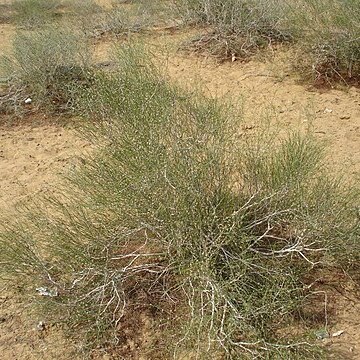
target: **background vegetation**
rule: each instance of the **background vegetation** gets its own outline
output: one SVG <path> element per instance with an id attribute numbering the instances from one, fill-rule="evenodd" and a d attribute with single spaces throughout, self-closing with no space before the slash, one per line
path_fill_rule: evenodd
<path id="1" fill-rule="evenodd" d="M 60 15 L 59 10 L 60 10 L 61 2 L 60 0 L 51 0 L 47 1 L 41 0 L 14 0 L 12 3 L 12 7 L 14 11 L 14 18 L 17 24 L 23 28 L 32 29 L 40 27 L 54 20 L 58 16 Z"/>
<path id="2" fill-rule="evenodd" d="M 204 33 L 184 43 L 184 48 L 197 52 L 210 54 L 220 60 L 237 59 L 245 60 L 262 50 L 282 46 L 291 46 L 295 54 L 293 68 L 306 80 L 316 85 L 333 85 L 339 82 L 343 84 L 359 84 L 360 62 L 359 38 L 360 34 L 359 20 L 360 6 L 358 0 L 302 0 L 298 1 L 278 0 L 182 0 L 146 1 L 142 0 L 130 1 L 114 1 L 110 8 L 105 8 L 97 4 L 95 0 L 78 1 L 56 0 L 49 1 L 39 0 L 15 0 L 11 6 L 6 5 L 0 21 L 9 22 L 11 18 L 22 28 L 31 29 L 38 28 L 50 23 L 63 23 L 70 22 L 81 29 L 87 36 L 96 37 L 107 35 L 121 36 L 142 31 L 147 31 L 158 25 L 179 27 L 183 24 L 204 27 Z"/>
<path id="3" fill-rule="evenodd" d="M 358 20 L 360 16 L 360 5 L 358 1 L 354 0 L 332 0 L 328 1 L 312 0 L 307 0 L 298 11 L 296 25 L 298 28 L 297 32 L 301 38 L 301 53 L 298 54 L 297 60 L 300 71 L 304 72 L 306 78 L 310 78 L 313 82 L 321 84 L 339 82 L 353 84 L 359 84 L 360 76 L 360 26 Z"/>
<path id="4" fill-rule="evenodd" d="M 226 1 L 214 0 L 177 0 L 178 7 L 186 22 L 210 26 L 210 32 L 192 41 L 190 48 L 201 51 L 205 50 L 222 59 L 227 59 L 233 56 L 240 58 L 248 57 L 254 54 L 257 50 L 282 44 L 296 43 L 298 50 L 294 65 L 308 79 L 318 84 L 330 84 L 337 80 L 346 83 L 358 83 L 360 71 L 359 67 L 360 61 L 359 43 L 360 31 L 359 21 L 360 5 L 357 0 L 302 0 L 298 1 L 276 0 L 230 0 Z"/>
<path id="5" fill-rule="evenodd" d="M 280 2 L 277 0 L 250 0 L 246 1 L 240 0 L 230 0 L 225 2 L 218 0 L 179 0 L 178 4 L 180 11 L 183 15 L 185 21 L 194 24 L 206 25 L 210 26 L 211 32 L 192 41 L 192 48 L 200 51 L 204 49 L 221 59 L 231 59 L 232 55 L 238 58 L 247 58 L 255 53 L 259 50 L 278 43 L 289 42 L 292 40 L 292 30 L 286 21 L 287 9 L 285 9 L 285 2 Z"/>
<path id="6" fill-rule="evenodd" d="M 23 103 L 26 98 L 31 98 L 33 107 L 59 111 L 70 110 L 73 106 L 74 97 L 73 93 L 77 87 L 89 85 L 91 74 L 90 70 L 91 60 L 91 54 L 89 50 L 89 44 L 82 34 L 74 29 L 66 29 L 53 25 L 31 32 L 18 31 L 14 37 L 12 54 L 0 58 L 0 71 L 7 76 L 6 81 L 9 88 L 8 93 L 0 102 L 0 108 L 4 112 L 10 112 L 14 108 L 21 112 Z"/>

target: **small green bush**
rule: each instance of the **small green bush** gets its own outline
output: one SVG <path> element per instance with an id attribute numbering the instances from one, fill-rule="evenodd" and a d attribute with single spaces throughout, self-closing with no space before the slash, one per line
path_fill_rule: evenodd
<path id="1" fill-rule="evenodd" d="M 226 1 L 216 0 L 178 0 L 177 4 L 186 22 L 197 24 L 210 26 L 211 32 L 192 41 L 192 48 L 201 51 L 205 50 L 222 59 L 230 58 L 234 55 L 241 58 L 245 58 L 254 54 L 257 50 L 273 44 L 292 41 L 292 35 L 291 30 L 284 21 L 287 7 L 284 2 L 276 0 L 230 0 Z"/>
<path id="2" fill-rule="evenodd" d="M 359 203 L 358 193 L 327 174 L 322 162 L 323 150 L 311 137 L 294 134 L 287 139 L 277 141 L 273 136 L 257 138 L 237 137 L 235 131 L 242 117 L 235 117 L 231 106 L 196 94 L 191 96 L 167 84 L 143 51 L 130 47 L 117 51 L 118 68 L 111 73 L 97 73 L 90 88 L 84 90 L 76 104 L 86 120 L 84 133 L 100 147 L 70 179 L 60 197 L 48 197 L 40 207 L 36 202 L 15 225 L 4 222 L 0 235 L 1 277 L 26 280 L 30 288 L 45 287 L 58 296 L 42 297 L 50 314 L 57 319 L 68 323 L 73 336 L 78 336 L 90 346 L 124 344 L 123 332 L 132 324 L 139 330 L 138 316 L 145 313 L 157 325 L 167 323 L 172 335 L 163 351 L 163 358 L 178 357 L 191 353 L 200 358 L 241 358 L 296 359 L 316 357 L 316 347 L 310 347 L 311 339 L 293 339 L 290 334 L 278 335 L 293 319 L 313 290 L 305 279 L 320 267 L 359 261 L 359 219 L 355 210 Z M 146 353 L 147 347 L 141 343 L 142 356 Z M 123 355 L 120 345 L 117 355 Z"/>
<path id="3" fill-rule="evenodd" d="M 85 33 L 91 36 L 100 36 L 108 34 L 113 35 L 122 35 L 131 33 L 135 33 L 147 30 L 156 24 L 161 23 L 164 19 L 168 20 L 165 14 L 169 14 L 171 6 L 158 1 L 152 1 L 151 3 L 141 0 L 142 1 L 126 2 L 114 2 L 112 7 L 109 9 L 103 9 L 97 13 L 93 13 L 93 15 L 87 16 L 80 20 L 81 25 Z M 76 16 L 75 20 L 79 21 L 79 17 Z"/>
<path id="4" fill-rule="evenodd" d="M 67 14 L 74 16 L 78 16 L 83 17 L 90 16 L 94 14 L 100 13 L 105 10 L 95 1 L 97 0 L 63 0 L 62 3 L 65 10 Z"/>
<path id="5" fill-rule="evenodd" d="M 110 34 L 119 35 L 128 33 L 132 33 L 141 31 L 147 28 L 151 25 L 151 21 L 150 16 L 145 8 L 136 8 L 128 9 L 117 6 L 119 7 L 114 7 L 105 13 L 103 18 L 97 27 L 97 31 L 102 34 Z"/>
<path id="6" fill-rule="evenodd" d="M 57 16 L 61 13 L 58 11 L 62 3 L 58 0 L 16 0 L 11 4 L 15 12 L 15 19 L 18 24 L 22 27 L 29 29 L 33 29 L 44 25 L 52 21 Z"/>
<path id="7" fill-rule="evenodd" d="M 296 44 L 297 55 L 294 60 L 295 67 L 304 79 L 309 79 L 316 84 L 331 84 L 339 81 L 344 83 L 359 84 L 360 64 L 360 29 L 359 25 L 360 11 L 360 5 L 358 0 L 308 0 L 296 1 L 274 0 L 176 0 L 179 9 L 186 23 L 196 24 L 209 27 L 207 33 L 186 43 L 185 47 L 198 52 L 207 52 L 221 59 L 226 59 L 234 57 L 245 58 L 254 54 L 257 50 L 273 44 L 286 43 Z"/>
<path id="8" fill-rule="evenodd" d="M 105 9 L 101 6 L 94 0 L 67 0 L 63 2 L 65 12 L 64 19 L 68 21 L 72 26 L 78 28 L 87 36 L 93 36 L 95 33 L 95 29 L 96 25 L 104 15 Z"/>
<path id="9" fill-rule="evenodd" d="M 14 15 L 13 13 L 13 9 L 11 5 L 12 4 L 0 4 L 0 24 L 10 23 L 12 20 Z"/>
<path id="10" fill-rule="evenodd" d="M 302 13 L 298 13 L 294 23 L 298 28 L 300 39 L 301 50 L 296 60 L 296 66 L 306 77 L 311 79 L 316 84 L 332 84 L 336 82 L 360 84 L 360 27 L 359 23 L 360 13 L 360 3 L 356 0 L 345 0 L 347 1 L 333 0 L 328 1 L 322 0 L 309 0 L 303 3 Z"/>
<path id="11" fill-rule="evenodd" d="M 60 110 L 72 109 L 73 103 L 73 92 L 79 86 L 86 86 L 90 77 L 90 66 L 91 56 L 87 42 L 82 35 L 71 29 L 66 30 L 55 27 L 48 27 L 43 29 L 34 31 L 29 33 L 19 32 L 14 36 L 12 53 L 8 56 L 3 56 L 0 60 L 2 71 L 8 79 L 9 86 L 17 91 L 23 93 L 23 99 L 30 97 L 34 106 Z"/>

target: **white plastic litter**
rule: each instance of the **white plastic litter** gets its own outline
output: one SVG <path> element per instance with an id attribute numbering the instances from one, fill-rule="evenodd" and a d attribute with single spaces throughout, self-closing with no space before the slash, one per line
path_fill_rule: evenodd
<path id="1" fill-rule="evenodd" d="M 24 103 L 25 101 L 25 104 L 31 104 L 32 100 L 30 97 L 26 99 L 25 99 Z"/>
<path id="2" fill-rule="evenodd" d="M 341 336 L 344 332 L 344 330 L 340 330 L 332 334 L 332 337 L 337 337 Z"/>
<path id="3" fill-rule="evenodd" d="M 40 288 L 36 288 L 36 291 L 40 294 L 38 295 L 45 296 L 54 297 L 58 296 L 58 292 L 57 289 L 50 289 L 50 290 L 44 287 L 38 287 Z"/>
<path id="4" fill-rule="evenodd" d="M 323 339 L 329 338 L 329 334 L 325 329 L 321 329 L 323 330 L 320 330 L 316 332 L 315 333 L 316 337 L 320 340 L 325 340 Z"/>
<path id="5" fill-rule="evenodd" d="M 43 321 L 39 321 L 39 322 L 36 327 L 37 330 L 40 331 L 44 331 L 45 329 L 45 323 Z"/>

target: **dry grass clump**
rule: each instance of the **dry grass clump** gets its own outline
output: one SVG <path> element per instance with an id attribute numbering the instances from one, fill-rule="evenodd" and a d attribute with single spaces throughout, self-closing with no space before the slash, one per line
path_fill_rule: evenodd
<path id="1" fill-rule="evenodd" d="M 47 24 L 52 21 L 57 17 L 60 16 L 61 0 L 14 0 L 11 5 L 14 12 L 14 18 L 17 24 L 23 28 L 30 29 L 41 27 L 45 24 Z"/>
<path id="2" fill-rule="evenodd" d="M 0 4 L 0 24 L 4 24 L 9 23 L 11 22 L 13 18 L 14 12 L 13 8 L 11 4 Z"/>
<path id="3" fill-rule="evenodd" d="M 360 13 L 360 3 L 356 0 L 339 1 L 339 0 L 309 0 L 304 2 L 294 22 L 301 34 L 300 46 L 300 50 L 295 67 L 299 69 L 306 77 L 311 79 L 316 85 L 331 85 L 336 82 L 341 82 L 347 84 L 360 84 L 360 27 L 359 23 Z"/>
<path id="4" fill-rule="evenodd" d="M 292 33 L 290 28 L 284 22 L 284 17 L 287 7 L 278 0 L 230 0 L 225 2 L 218 0 L 180 0 L 176 2 L 186 22 L 202 25 L 210 26 L 211 32 L 196 39 L 189 44 L 191 48 L 200 51 L 208 51 L 213 55 L 221 59 L 228 59 L 234 56 L 241 58 L 247 58 L 255 53 L 260 49 L 281 43 L 286 43 L 292 41 Z"/>
<path id="5" fill-rule="evenodd" d="M 121 6 L 115 6 L 103 14 L 103 15 L 95 29 L 95 32 L 101 35 L 106 34 L 118 35 L 122 35 L 130 33 L 135 33 L 140 32 L 149 28 L 153 23 L 153 19 L 149 11 L 149 7 L 140 5 L 136 5 L 129 8 Z"/>
<path id="6" fill-rule="evenodd" d="M 360 3 L 356 0 L 306 0 L 296 1 L 274 0 L 231 0 L 227 1 L 213 0 L 177 0 L 177 4 L 181 14 L 188 23 L 204 25 L 208 27 L 207 33 L 184 45 L 194 51 L 210 53 L 220 59 L 247 58 L 259 50 L 275 44 L 286 43 L 294 44 L 298 54 L 294 62 L 294 67 L 301 73 L 304 78 L 309 79 L 315 84 L 328 85 L 338 81 L 349 84 L 359 84 L 360 64 L 360 29 L 359 25 L 360 11 Z"/>
<path id="7" fill-rule="evenodd" d="M 43 108 L 60 111 L 69 110 L 73 107 L 73 93 L 78 86 L 87 86 L 90 78 L 90 67 L 91 57 L 86 39 L 79 33 L 72 29 L 66 30 L 52 26 L 31 32 L 19 32 L 14 36 L 12 53 L 1 58 L 0 65 L 6 80 L 6 84 L 9 90 L 1 100 L 1 106 L 10 109 L 14 106 L 20 108 L 26 98 L 32 98 L 32 108 Z"/>
<path id="8" fill-rule="evenodd" d="M 359 221 L 355 209 L 359 202 L 358 193 L 327 174 L 322 162 L 322 148 L 309 136 L 293 135 L 282 141 L 275 141 L 273 136 L 249 139 L 236 137 L 235 128 L 241 118 L 235 116 L 231 106 L 194 94 L 190 96 L 165 82 L 147 55 L 137 47 L 117 50 L 118 68 L 111 73 L 97 73 L 91 85 L 77 100 L 77 108 L 84 116 L 84 133 L 100 147 L 70 179 L 59 197 L 50 197 L 26 210 L 15 224 L 4 222 L 0 235 L 1 277 L 25 280 L 31 289 L 44 286 L 53 296 L 42 298 L 51 316 L 68 324 L 70 334 L 83 340 L 88 347 L 113 346 L 122 349 L 126 343 L 122 330 L 138 318 L 133 314 L 145 313 L 161 332 L 157 337 L 164 337 L 166 328 L 172 334 L 164 349 L 157 349 L 157 356 L 167 358 L 193 354 L 204 359 L 219 353 L 219 358 L 277 358 L 300 359 L 320 356 L 309 337 L 294 340 L 289 333 L 277 338 L 274 329 L 280 329 L 291 323 L 313 288 L 304 278 L 319 267 L 336 266 L 346 261 L 359 261 L 359 248 L 354 234 L 359 234 Z M 143 354 L 149 349 L 141 342 L 139 351 Z"/>
<path id="9" fill-rule="evenodd" d="M 101 18 L 103 17 L 106 10 L 101 6 L 94 0 L 67 0 L 63 2 L 64 6 L 65 14 L 64 19 L 70 23 L 72 27 L 76 27 L 80 29 L 86 36 L 95 36 L 95 28 Z"/>
<path id="10" fill-rule="evenodd" d="M 99 4 L 96 0 L 63 0 L 62 3 L 65 10 L 66 14 L 74 16 L 87 16 L 98 13 L 104 11 L 104 8 L 101 6 Z"/>
<path id="11" fill-rule="evenodd" d="M 98 37 L 106 35 L 111 35 L 120 36 L 133 33 L 137 33 L 149 30 L 155 25 L 160 24 L 166 20 L 168 21 L 172 6 L 169 1 L 154 1 L 150 2 L 142 0 L 132 1 L 114 1 L 109 8 L 103 8 L 92 1 L 88 0 L 89 1 L 81 2 L 74 7 L 71 1 L 67 7 L 72 10 L 68 13 L 75 24 L 79 25 L 86 35 L 93 37 Z"/>

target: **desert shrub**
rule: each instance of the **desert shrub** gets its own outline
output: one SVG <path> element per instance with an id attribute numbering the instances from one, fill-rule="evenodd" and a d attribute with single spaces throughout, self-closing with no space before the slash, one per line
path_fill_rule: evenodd
<path id="1" fill-rule="evenodd" d="M 63 4 L 66 13 L 67 13 L 74 16 L 90 16 L 97 13 L 102 12 L 104 9 L 95 1 L 97 0 L 63 0 L 62 4 Z"/>
<path id="2" fill-rule="evenodd" d="M 320 0 L 310 0 L 302 2 L 302 7 L 298 8 L 297 18 L 294 23 L 298 28 L 298 32 L 301 33 L 301 50 L 296 60 L 296 67 L 301 70 L 305 77 L 309 78 L 317 84 L 329 84 L 339 81 L 345 83 L 359 83 L 360 65 L 360 41 L 359 43 L 360 31 L 359 21 L 360 15 L 360 3 L 355 0 L 332 0 L 328 1 Z"/>
<path id="3" fill-rule="evenodd" d="M 143 0 L 137 0 L 137 1 L 114 3 L 112 8 L 107 11 L 102 20 L 97 27 L 97 32 L 104 34 L 112 34 L 119 35 L 131 33 L 135 33 L 148 30 L 153 26 L 169 22 L 169 20 L 173 14 L 171 3 L 169 2 L 154 1 L 150 3 Z"/>
<path id="4" fill-rule="evenodd" d="M 308 340 L 297 341 L 289 335 L 275 335 L 290 323 L 312 290 L 303 278 L 320 266 L 339 265 L 339 260 L 358 261 L 359 252 L 353 234 L 359 233 L 359 221 L 354 210 L 360 198 L 342 183 L 327 175 L 322 162 L 323 149 L 311 137 L 294 134 L 287 139 L 275 141 L 274 137 L 246 138 L 236 136 L 236 127 L 241 120 L 230 105 L 195 94 L 190 96 L 167 83 L 143 51 L 133 47 L 117 50 L 118 68 L 111 73 L 100 73 L 95 76 L 91 88 L 84 90 L 77 103 L 85 118 L 84 132 L 100 149 L 84 161 L 84 165 L 71 176 L 65 188 L 58 197 L 47 198 L 42 205 L 32 205 L 16 223 L 4 222 L 0 237 L 1 277 L 26 280 L 30 288 L 44 287 L 54 296 L 42 297 L 52 316 L 68 323 L 73 336 L 78 335 L 92 347 L 126 342 L 124 329 L 137 320 L 139 312 L 168 325 L 172 332 L 171 353 L 164 353 L 164 358 L 194 354 L 199 358 L 261 358 L 310 358 L 316 349 L 311 347 Z M 139 330 L 142 322 L 135 322 Z"/>
<path id="5" fill-rule="evenodd" d="M 22 101 L 29 97 L 33 100 L 32 106 L 61 110 L 71 109 L 73 101 L 73 91 L 79 86 L 86 86 L 89 80 L 90 72 L 89 67 L 91 58 L 87 42 L 82 35 L 71 29 L 66 30 L 55 27 L 48 27 L 31 33 L 19 32 L 14 36 L 12 53 L 1 58 L 0 65 L 3 73 L 7 75 L 9 88 L 23 94 Z"/>
<path id="6" fill-rule="evenodd" d="M 360 3 L 356 0 L 306 0 L 296 1 L 274 0 L 231 0 L 227 1 L 213 0 L 177 0 L 178 8 L 186 22 L 208 26 L 208 32 L 184 44 L 186 48 L 199 52 L 207 52 L 221 59 L 227 59 L 233 56 L 242 58 L 253 55 L 257 50 L 273 44 L 286 43 L 296 43 L 297 55 L 294 59 L 295 68 L 300 72 L 302 77 L 310 80 L 316 84 L 331 84 L 332 82 L 359 83 L 360 63 L 359 39 L 360 33 L 359 23 L 360 11 Z"/>
<path id="7" fill-rule="evenodd" d="M 284 1 L 272 0 L 231 0 L 227 1 L 213 0 L 177 0 L 178 7 L 183 16 L 186 21 L 191 23 L 210 26 L 210 32 L 191 41 L 192 48 L 201 51 L 210 51 L 211 54 L 223 59 L 231 58 L 232 55 L 239 57 L 245 58 L 254 54 L 258 49 L 266 47 L 272 44 L 292 41 L 291 27 L 285 22 L 287 9 L 288 9 Z"/>
<path id="8" fill-rule="evenodd" d="M 65 12 L 64 20 L 68 21 L 71 25 L 71 26 L 79 28 L 86 36 L 90 35 L 94 35 L 95 27 L 99 22 L 104 15 L 105 9 L 101 6 L 94 0 L 79 0 L 73 1 L 69 0 L 63 2 L 64 6 Z"/>
<path id="9" fill-rule="evenodd" d="M 12 21 L 13 17 L 13 6 L 12 8 L 11 4 L 0 4 L 0 24 L 9 23 Z"/>
<path id="10" fill-rule="evenodd" d="M 22 88 L 20 88 L 16 85 L 11 83 L 8 78 L 0 79 L 0 114 L 3 115 L 9 115 L 9 116 L 17 114 L 17 116 L 21 116 L 26 112 L 26 108 L 24 106 L 24 101 L 26 100 L 24 92 Z"/>
<path id="11" fill-rule="evenodd" d="M 103 17 L 100 21 L 96 28 L 96 31 L 101 34 L 110 34 L 119 35 L 128 33 L 132 33 L 141 31 L 147 28 L 152 24 L 151 17 L 146 7 L 134 7 L 129 9 L 120 6 L 116 6 L 106 12 Z"/>
<path id="12" fill-rule="evenodd" d="M 61 5 L 61 1 L 57 0 L 15 0 L 12 4 L 15 14 L 15 19 L 18 24 L 22 27 L 29 29 L 37 28 L 51 21 L 60 14 L 58 11 Z"/>
<path id="13" fill-rule="evenodd" d="M 68 6 L 70 18 L 73 22 L 79 26 L 86 35 L 93 37 L 97 37 L 105 35 L 123 35 L 145 31 L 155 25 L 169 20 L 170 15 L 172 8 L 168 2 L 155 1 L 149 2 L 142 0 L 127 2 L 118 2 L 114 1 L 109 8 L 102 8 L 93 1 L 80 2 L 78 5 L 69 2 Z"/>

